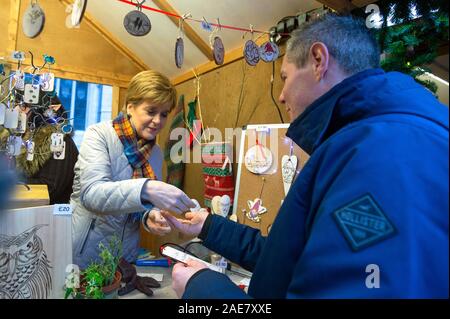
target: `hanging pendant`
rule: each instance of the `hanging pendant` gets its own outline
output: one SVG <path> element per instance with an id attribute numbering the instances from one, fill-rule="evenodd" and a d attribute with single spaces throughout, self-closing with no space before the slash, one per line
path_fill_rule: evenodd
<path id="1" fill-rule="evenodd" d="M 222 196 L 214 196 L 211 201 L 211 208 L 213 213 L 219 215 L 223 217 L 227 217 L 228 215 L 231 204 L 231 200 L 229 196 L 228 195 L 224 195 Z"/>
<path id="2" fill-rule="evenodd" d="M 267 147 L 258 144 L 252 147 L 246 152 L 245 157 L 244 163 L 246 168 L 251 172 L 255 174 L 263 174 L 267 172 L 271 168 L 273 161 L 273 156 L 271 151 Z"/>
<path id="3" fill-rule="evenodd" d="M 295 175 L 296 170 L 298 161 L 297 157 L 294 155 L 290 156 L 285 154 L 282 158 L 282 175 L 284 188 L 285 196 L 286 196 L 290 188 Z"/>
<path id="4" fill-rule="evenodd" d="M 213 48 L 213 52 L 214 60 L 217 65 L 222 65 L 224 61 L 224 46 L 222 41 L 220 37 L 216 36 L 214 39 Z"/>
<path id="5" fill-rule="evenodd" d="M 45 23 L 45 13 L 37 2 L 31 2 L 30 6 L 26 10 L 23 17 L 22 26 L 23 33 L 30 38 L 34 38 L 39 35 L 42 31 Z"/>
<path id="6" fill-rule="evenodd" d="M 256 198 L 254 201 L 249 200 L 248 199 L 247 204 L 249 208 L 249 212 L 246 213 L 246 217 L 255 222 L 259 223 L 261 220 L 261 215 L 267 212 L 267 209 L 263 206 L 262 205 L 262 201 L 260 198 Z"/>
<path id="7" fill-rule="evenodd" d="M 273 42 L 269 41 L 267 41 L 259 47 L 259 51 L 260 57 L 264 62 L 272 62 L 276 60 L 278 58 L 279 54 L 279 49 L 277 45 Z"/>
<path id="8" fill-rule="evenodd" d="M 123 24 L 125 28 L 128 33 L 134 36 L 143 36 L 147 35 L 150 31 L 152 26 L 150 20 L 141 10 L 135 10 L 130 12 L 126 15 L 124 19 Z"/>
<path id="9" fill-rule="evenodd" d="M 41 90 L 44 92 L 52 92 L 54 89 L 54 82 L 55 84 L 54 74 L 49 72 L 50 73 L 43 73 L 40 77 L 40 82 Z"/>
<path id="10" fill-rule="evenodd" d="M 244 57 L 247 63 L 252 66 L 256 66 L 260 59 L 259 46 L 252 40 L 248 40 L 245 45 L 244 48 Z"/>
<path id="11" fill-rule="evenodd" d="M 176 41 L 175 50 L 175 63 L 177 67 L 177 68 L 181 68 L 183 64 L 184 60 L 184 43 L 183 38 L 179 37 L 178 37 Z"/>
<path id="12" fill-rule="evenodd" d="M 87 0 L 75 0 L 75 1 L 73 5 L 71 16 L 71 23 L 73 27 L 75 27 L 79 25 L 84 15 L 87 5 Z"/>
<path id="13" fill-rule="evenodd" d="M 34 142 L 30 140 L 31 141 L 27 141 L 26 146 L 27 155 L 26 158 L 27 161 L 33 161 L 34 157 L 34 152 L 35 144 Z"/>

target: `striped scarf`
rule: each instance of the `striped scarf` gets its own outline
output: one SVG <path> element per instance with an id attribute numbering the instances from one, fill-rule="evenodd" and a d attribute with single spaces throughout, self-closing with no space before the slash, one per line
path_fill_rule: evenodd
<path id="1" fill-rule="evenodd" d="M 113 126 L 119 138 L 123 145 L 124 152 L 133 170 L 132 178 L 147 178 L 153 180 L 157 179 L 155 174 L 149 162 L 152 148 L 155 144 L 155 140 L 149 141 L 143 139 L 139 139 L 128 117 L 122 113 L 120 113 L 113 121 Z M 142 217 L 142 213 L 135 213 L 133 215 L 135 219 Z"/>

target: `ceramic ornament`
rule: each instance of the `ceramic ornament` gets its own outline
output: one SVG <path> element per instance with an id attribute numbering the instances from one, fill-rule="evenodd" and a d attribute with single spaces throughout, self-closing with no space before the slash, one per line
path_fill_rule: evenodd
<path id="1" fill-rule="evenodd" d="M 53 73 L 43 73 L 40 78 L 40 82 L 41 90 L 44 92 L 52 92 L 54 89 L 54 82 L 55 82 Z"/>
<path id="2" fill-rule="evenodd" d="M 124 19 L 123 24 L 128 33 L 134 36 L 145 36 L 150 32 L 151 28 L 151 23 L 149 19 L 141 10 L 135 10 L 130 12 L 126 15 Z"/>
<path id="3" fill-rule="evenodd" d="M 213 54 L 215 62 L 218 65 L 222 65 L 224 61 L 224 58 L 225 52 L 223 43 L 220 37 L 216 36 L 214 39 L 213 46 Z"/>
<path id="4" fill-rule="evenodd" d="M 84 15 L 87 5 L 87 0 L 75 0 L 72 11 L 71 16 L 71 23 L 74 27 L 79 25 Z"/>
<path id="5" fill-rule="evenodd" d="M 279 54 L 279 49 L 277 45 L 273 42 L 269 41 L 267 41 L 259 47 L 259 51 L 260 57 L 264 62 L 272 62 L 276 60 L 278 58 Z"/>
<path id="6" fill-rule="evenodd" d="M 178 37 L 176 42 L 175 49 L 175 63 L 177 67 L 177 68 L 181 68 L 183 64 L 184 58 L 184 43 L 183 38 L 179 37 Z"/>
<path id="7" fill-rule="evenodd" d="M 247 203 L 249 208 L 249 212 L 246 213 L 247 218 L 257 223 L 261 221 L 261 215 L 267 212 L 267 209 L 263 206 L 262 205 L 262 201 L 260 198 L 256 198 L 254 201 L 248 200 Z"/>
<path id="8" fill-rule="evenodd" d="M 282 158 L 282 175 L 284 188 L 285 196 L 286 196 L 290 188 L 295 175 L 296 170 L 298 162 L 298 158 L 294 155 L 290 156 L 285 154 Z"/>
<path id="9" fill-rule="evenodd" d="M 271 168 L 273 161 L 273 156 L 271 151 L 266 147 L 259 144 L 252 147 L 246 152 L 244 162 L 246 168 L 251 172 L 255 174 L 263 174 L 267 172 Z"/>
<path id="10" fill-rule="evenodd" d="M 245 45 L 243 54 L 245 59 L 248 64 L 252 66 L 256 66 L 260 59 L 259 46 L 252 40 L 248 40 Z"/>
<path id="11" fill-rule="evenodd" d="M 33 38 L 39 35 L 42 31 L 44 26 L 45 20 L 45 14 L 43 10 L 39 5 L 37 1 L 31 1 L 31 3 L 26 10 L 23 17 L 22 26 L 23 33 L 29 38 Z"/>
<path id="12" fill-rule="evenodd" d="M 227 217 L 228 215 L 231 204 L 231 200 L 229 196 L 228 195 L 224 195 L 222 196 L 214 196 L 211 201 L 211 208 L 213 213 L 219 215 L 223 217 Z"/>

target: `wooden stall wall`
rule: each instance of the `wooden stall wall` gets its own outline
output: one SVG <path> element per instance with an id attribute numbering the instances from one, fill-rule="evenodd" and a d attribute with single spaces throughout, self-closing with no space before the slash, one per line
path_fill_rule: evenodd
<path id="1" fill-rule="evenodd" d="M 45 24 L 42 32 L 36 37 L 32 39 L 26 37 L 22 31 L 22 21 L 25 10 L 30 5 L 30 1 L 20 0 L 0 0 L 1 7 L 0 16 L 0 41 L 1 45 L 0 54 L 9 58 L 12 51 L 17 50 L 26 52 L 27 58 L 25 65 L 30 63 L 28 51 L 34 53 L 36 66 L 43 63 L 42 54 L 52 55 L 56 61 L 52 68 L 56 76 L 69 79 L 126 87 L 131 77 L 140 71 L 148 67 L 134 55 L 87 13 L 79 27 L 69 27 L 67 22 L 70 17 L 68 6 L 74 1 L 62 0 L 40 0 L 39 4 L 45 12 Z"/>
<path id="2" fill-rule="evenodd" d="M 0 57 L 4 56 L 5 55 L 8 41 L 8 19 L 10 11 L 10 0 L 0 0 Z"/>

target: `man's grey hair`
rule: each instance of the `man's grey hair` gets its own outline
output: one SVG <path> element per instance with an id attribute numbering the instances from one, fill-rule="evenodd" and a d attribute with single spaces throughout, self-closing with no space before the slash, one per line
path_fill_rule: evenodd
<path id="1" fill-rule="evenodd" d="M 315 19 L 307 22 L 291 33 L 291 37 L 287 43 L 286 57 L 290 63 L 294 63 L 299 68 L 303 68 L 308 60 L 311 46 L 316 42 L 320 42 L 326 45 L 330 54 L 337 62 L 342 71 L 350 75 L 371 68 L 378 68 L 380 65 L 380 54 L 378 45 L 374 37 L 365 25 L 363 20 L 349 16 L 341 16 L 329 13 Z"/>

